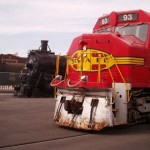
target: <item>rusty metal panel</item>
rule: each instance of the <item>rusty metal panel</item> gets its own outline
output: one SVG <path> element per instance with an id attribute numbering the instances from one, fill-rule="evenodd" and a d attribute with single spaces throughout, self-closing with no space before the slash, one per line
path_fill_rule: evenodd
<path id="1" fill-rule="evenodd" d="M 113 126 L 112 111 L 112 106 L 110 105 L 108 105 L 106 98 L 95 98 L 97 99 L 90 97 L 84 97 L 82 108 L 83 109 L 81 114 L 69 113 L 69 111 L 66 111 L 65 108 L 65 102 L 67 101 L 71 101 L 73 97 L 73 95 L 65 94 L 61 95 L 60 93 L 57 97 L 56 104 L 55 112 L 54 116 L 54 120 L 58 125 L 71 127 L 73 128 L 89 130 L 100 130 L 104 128 L 104 127 Z M 81 101 L 82 98 L 83 100 L 83 97 L 78 95 L 76 100 Z M 65 99 L 63 102 L 62 97 L 65 97 Z"/>
<path id="2" fill-rule="evenodd" d="M 131 90 L 131 84 L 129 83 L 115 83 L 116 92 L 115 96 L 116 94 L 115 103 L 115 109 L 119 111 L 116 112 L 116 117 L 114 119 L 114 125 L 128 124 L 127 123 L 127 111 L 128 97 L 129 97 L 128 93 L 130 93 L 127 91 Z M 114 89 L 114 84 L 112 84 L 112 85 Z"/>

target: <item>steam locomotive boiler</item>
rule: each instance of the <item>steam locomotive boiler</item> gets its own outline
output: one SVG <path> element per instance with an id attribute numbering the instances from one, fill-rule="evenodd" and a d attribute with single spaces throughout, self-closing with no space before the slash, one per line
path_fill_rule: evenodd
<path id="1" fill-rule="evenodd" d="M 63 77 L 66 70 L 62 68 L 66 68 L 66 58 L 62 56 L 59 60 L 60 60 L 58 65 L 56 64 L 57 59 L 57 55 L 51 51 L 48 45 L 48 41 L 43 40 L 42 39 L 40 48 L 37 50 L 31 50 L 28 55 L 28 57 L 26 63 L 26 69 L 24 69 L 20 77 L 20 84 L 17 86 L 15 88 L 17 95 L 21 95 L 31 97 L 45 97 L 54 96 L 54 88 L 49 85 L 49 84 L 55 76 L 56 70 L 56 68 L 59 64 L 59 75 L 60 73 Z M 47 48 L 49 48 L 49 52 L 48 50 Z"/>
<path id="2" fill-rule="evenodd" d="M 103 16 L 99 18 L 94 27 L 92 34 L 84 34 L 77 37 L 73 40 L 67 55 L 66 79 L 61 81 L 61 76 L 57 76 L 50 85 L 57 86 L 57 98 L 54 117 L 55 123 L 61 126 L 66 126 L 79 129 L 92 130 L 100 130 L 106 127 L 110 127 L 114 126 L 140 122 L 149 119 L 150 113 L 150 13 L 142 10 L 131 10 L 133 11 L 113 12 L 108 15 Z"/>

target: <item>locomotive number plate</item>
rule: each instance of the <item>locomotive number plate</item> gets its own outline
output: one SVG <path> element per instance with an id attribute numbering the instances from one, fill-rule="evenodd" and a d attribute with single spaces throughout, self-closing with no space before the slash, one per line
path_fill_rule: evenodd
<path id="1" fill-rule="evenodd" d="M 136 21 L 138 18 L 138 14 L 136 13 L 125 13 L 127 14 L 122 14 L 118 15 L 118 20 L 119 22 L 124 21 Z"/>

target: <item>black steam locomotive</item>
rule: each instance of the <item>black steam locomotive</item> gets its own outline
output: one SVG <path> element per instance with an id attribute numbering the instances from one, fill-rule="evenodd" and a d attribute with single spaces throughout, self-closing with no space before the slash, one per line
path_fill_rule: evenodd
<path id="1" fill-rule="evenodd" d="M 20 80 L 19 84 L 15 86 L 15 95 L 21 96 L 34 97 L 53 97 L 54 95 L 54 89 L 51 85 L 50 87 L 50 83 L 53 79 L 55 77 L 56 71 L 56 67 L 59 66 L 59 68 L 57 68 L 59 70 L 59 74 L 63 76 L 63 78 L 65 74 L 66 62 L 66 57 L 64 56 L 59 57 L 59 63 L 57 66 L 57 56 L 53 51 L 52 53 L 48 45 L 48 41 L 42 40 L 41 43 L 41 45 L 38 50 L 31 50 L 28 55 L 27 61 L 25 67 L 22 71 L 21 75 L 20 76 Z"/>

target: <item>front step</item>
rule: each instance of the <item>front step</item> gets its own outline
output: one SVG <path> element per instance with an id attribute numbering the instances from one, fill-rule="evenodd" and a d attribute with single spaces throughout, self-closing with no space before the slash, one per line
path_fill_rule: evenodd
<path id="1" fill-rule="evenodd" d="M 118 109 L 112 109 L 113 112 L 118 112 L 120 110 Z"/>

